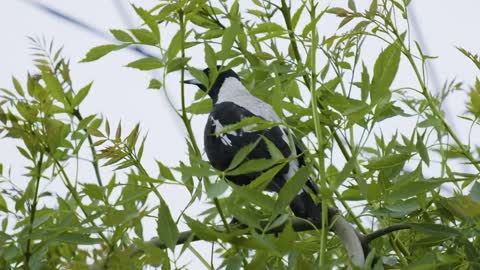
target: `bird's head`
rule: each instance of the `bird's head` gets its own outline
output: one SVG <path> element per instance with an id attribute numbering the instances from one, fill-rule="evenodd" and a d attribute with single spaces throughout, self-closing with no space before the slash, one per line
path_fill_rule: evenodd
<path id="1" fill-rule="evenodd" d="M 206 76 L 206 77 L 214 80 L 213 83 L 210 83 L 211 87 L 209 89 L 209 85 L 206 85 L 198 80 L 197 79 L 185 80 L 184 83 L 198 86 L 201 90 L 205 91 L 212 99 L 215 103 L 216 102 L 220 90 L 223 84 L 227 78 L 234 78 L 240 80 L 238 74 L 231 69 L 222 70 L 221 66 L 216 66 L 218 75 L 214 78 L 210 78 L 211 69 L 209 68 L 204 69 L 203 72 Z"/>

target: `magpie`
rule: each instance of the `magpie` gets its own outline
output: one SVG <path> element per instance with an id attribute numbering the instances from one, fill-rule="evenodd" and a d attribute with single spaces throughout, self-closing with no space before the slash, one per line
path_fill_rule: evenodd
<path id="1" fill-rule="evenodd" d="M 238 74 L 230 69 L 222 71 L 222 67 L 218 66 L 218 74 L 214 82 L 209 89 L 197 79 L 183 81 L 184 83 L 196 85 L 210 96 L 213 102 L 213 107 L 208 117 L 204 132 L 204 149 L 211 164 L 215 169 L 223 171 L 227 169 L 238 151 L 251 143 L 257 143 L 253 150 L 247 155 L 246 160 L 263 159 L 270 159 L 271 155 L 263 138 L 270 140 L 282 154 L 285 158 L 298 157 L 289 162 L 277 173 L 266 187 L 266 191 L 279 192 L 288 180 L 293 176 L 300 166 L 305 166 L 305 161 L 303 155 L 304 151 L 300 143 L 291 133 L 294 145 L 290 146 L 289 131 L 285 126 L 279 125 L 262 130 L 256 130 L 246 127 L 222 133 L 222 129 L 227 126 L 238 123 L 243 119 L 255 116 L 278 124 L 281 120 L 270 105 L 251 94 L 241 82 Z M 319 192 L 317 184 L 308 178 L 305 186 L 289 204 L 295 216 L 317 222 L 321 219 L 321 206 L 316 204 L 307 190 L 308 188 L 317 196 Z M 260 171 L 241 175 L 227 175 L 226 179 L 238 185 L 248 185 L 265 171 Z M 208 78 L 211 69 L 207 68 L 203 71 Z"/>

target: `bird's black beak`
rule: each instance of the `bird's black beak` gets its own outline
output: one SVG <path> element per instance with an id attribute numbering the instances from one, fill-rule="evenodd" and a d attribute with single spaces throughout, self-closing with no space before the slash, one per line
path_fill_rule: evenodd
<path id="1" fill-rule="evenodd" d="M 195 79 L 192 79 L 188 80 L 184 80 L 185 85 L 186 84 L 190 84 L 198 86 L 199 88 L 205 91 L 206 89 L 206 88 L 199 80 Z"/>

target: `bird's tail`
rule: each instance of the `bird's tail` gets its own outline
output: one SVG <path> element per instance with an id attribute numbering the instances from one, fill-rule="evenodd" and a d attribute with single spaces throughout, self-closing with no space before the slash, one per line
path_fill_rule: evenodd
<path id="1" fill-rule="evenodd" d="M 310 194 L 303 189 L 292 201 L 290 204 L 290 208 L 291 208 L 295 216 L 306 219 L 310 220 L 313 222 L 318 222 L 321 220 L 321 216 L 322 208 L 320 203 L 316 204 Z"/>

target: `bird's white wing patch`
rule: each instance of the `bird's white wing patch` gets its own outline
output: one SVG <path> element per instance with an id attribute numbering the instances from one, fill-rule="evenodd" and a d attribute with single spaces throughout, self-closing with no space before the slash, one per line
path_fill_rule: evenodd
<path id="1" fill-rule="evenodd" d="M 224 127 L 219 120 L 215 119 L 212 117 L 211 116 L 212 124 L 214 127 L 214 131 L 217 135 L 215 136 L 220 139 L 223 144 L 227 146 L 232 146 L 232 142 L 231 141 L 228 137 L 227 134 L 233 135 L 236 136 L 237 134 L 237 132 L 235 131 L 231 131 L 227 133 L 217 134 L 220 133 L 224 128 Z"/>

